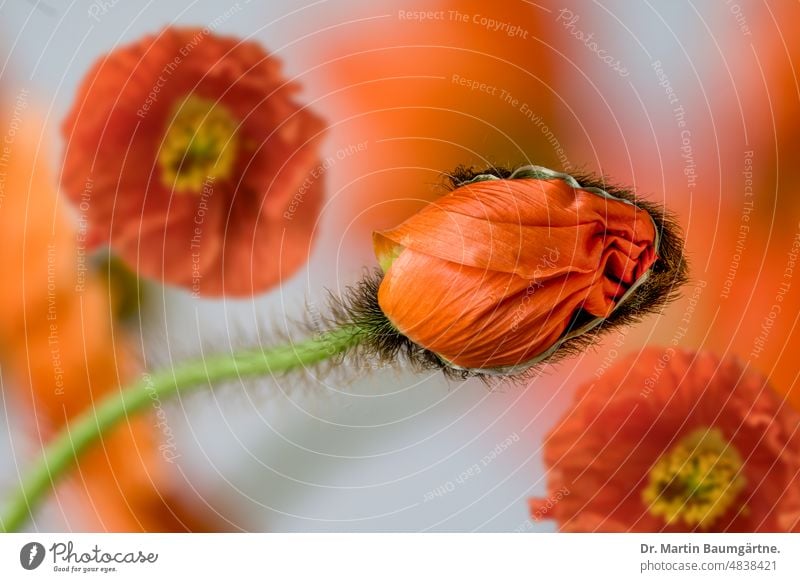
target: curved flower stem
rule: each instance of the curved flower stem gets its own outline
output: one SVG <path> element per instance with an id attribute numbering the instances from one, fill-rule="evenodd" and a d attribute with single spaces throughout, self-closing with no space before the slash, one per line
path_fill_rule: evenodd
<path id="1" fill-rule="evenodd" d="M 180 363 L 171 369 L 144 375 L 143 379 L 107 396 L 95 406 L 72 419 L 44 449 L 42 457 L 23 477 L 18 490 L 0 515 L 0 531 L 9 532 L 20 528 L 55 484 L 87 448 L 122 421 L 147 409 L 153 401 L 186 394 L 202 388 L 211 388 L 217 383 L 241 378 L 265 376 L 288 371 L 321 362 L 355 347 L 364 335 L 359 327 L 352 325 L 340 327 L 303 342 L 281 346 L 267 350 L 249 350 Z"/>

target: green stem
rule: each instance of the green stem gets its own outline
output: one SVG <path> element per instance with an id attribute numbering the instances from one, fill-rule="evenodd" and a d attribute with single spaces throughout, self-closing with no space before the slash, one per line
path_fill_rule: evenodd
<path id="1" fill-rule="evenodd" d="M 212 388 L 216 383 L 240 378 L 264 376 L 288 371 L 324 361 L 357 345 L 363 336 L 361 330 L 355 326 L 343 326 L 301 343 L 281 346 L 264 351 L 254 350 L 217 356 L 181 363 L 171 369 L 147 375 L 143 379 L 107 396 L 95 406 L 72 419 L 44 449 L 40 459 L 21 480 L 20 487 L 0 516 L 0 532 L 16 531 L 22 526 L 46 495 L 86 449 L 122 421 L 152 406 L 153 402 L 179 395 L 184 395 L 201 388 Z"/>

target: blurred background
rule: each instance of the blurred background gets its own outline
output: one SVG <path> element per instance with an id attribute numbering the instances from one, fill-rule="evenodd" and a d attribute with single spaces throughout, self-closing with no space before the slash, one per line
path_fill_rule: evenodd
<path id="1" fill-rule="evenodd" d="M 0 4 L 0 98 L 3 104 L 0 173 L 0 223 L 4 231 L 4 289 L 0 290 L 2 397 L 0 404 L 0 493 L 9 492 L 57 425 L 137 370 L 161 367 L 207 350 L 222 351 L 294 332 L 291 323 L 325 311 L 326 289 L 339 292 L 375 265 L 370 232 L 395 225 L 441 193 L 442 174 L 461 164 L 479 166 L 533 163 L 568 172 L 582 170 L 601 174 L 673 210 L 685 232 L 692 279 L 680 299 L 663 312 L 521 385 L 487 386 L 399 369 L 351 369 L 224 386 L 178 401 L 155 403 L 152 413 L 129 423 L 99 445 L 57 490 L 29 527 L 49 531 L 551 531 L 554 525 L 529 521 L 526 498 L 546 491 L 540 444 L 580 384 L 600 377 L 617 358 L 649 344 L 701 348 L 741 358 L 770 377 L 775 387 L 798 406 L 800 283 L 794 262 L 800 228 L 797 64 L 800 11 L 795 3 L 738 2 L 506 1 L 415 1 L 364 3 L 346 0 L 184 3 L 17 0 Z M 99 257 L 89 259 L 87 289 L 75 289 L 78 265 L 51 249 L 77 246 L 76 217 L 56 189 L 64 146 L 59 129 L 87 69 L 108 51 L 173 24 L 208 26 L 215 32 L 255 40 L 283 62 L 283 74 L 303 87 L 299 97 L 330 124 L 324 145 L 326 201 L 315 227 L 315 246 L 304 268 L 280 287 L 253 299 L 200 299 L 183 290 L 147 283 L 137 311 L 126 276 Z M 59 304 L 58 338 L 50 334 L 47 305 Z"/>

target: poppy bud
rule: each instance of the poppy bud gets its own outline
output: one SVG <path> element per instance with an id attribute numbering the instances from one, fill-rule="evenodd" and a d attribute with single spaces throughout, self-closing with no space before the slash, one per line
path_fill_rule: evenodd
<path id="1" fill-rule="evenodd" d="M 375 251 L 384 274 L 377 293 L 377 303 L 391 328 L 443 366 L 467 374 L 507 375 L 522 372 L 546 359 L 592 340 L 604 323 L 627 323 L 664 304 L 686 277 L 686 266 L 681 253 L 682 241 L 657 207 L 634 199 L 630 194 L 585 180 L 580 183 L 573 177 L 537 166 L 525 166 L 512 173 L 501 171 L 480 174 L 462 173 L 454 180 L 455 189 L 391 230 L 374 233 Z"/>

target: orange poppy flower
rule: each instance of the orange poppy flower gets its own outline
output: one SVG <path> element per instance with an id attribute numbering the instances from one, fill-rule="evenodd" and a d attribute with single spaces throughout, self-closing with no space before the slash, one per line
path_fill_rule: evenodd
<path id="1" fill-rule="evenodd" d="M 279 62 L 255 43 L 211 34 L 207 29 L 169 28 L 115 51 L 99 61 L 87 75 L 62 129 L 67 142 L 62 182 L 66 192 L 88 222 L 90 247 L 107 244 L 141 275 L 191 289 L 194 295 L 250 295 L 264 290 L 297 270 L 308 258 L 313 228 L 323 194 L 322 180 L 314 179 L 323 121 L 292 99 L 299 87 L 280 76 Z"/>
<path id="2" fill-rule="evenodd" d="M 0 290 L 0 358 L 5 396 L 29 426 L 30 437 L 43 445 L 69 420 L 134 376 L 135 368 L 127 352 L 125 334 L 114 328 L 109 301 L 109 290 L 82 255 L 76 241 L 82 236 L 58 199 L 54 182 L 45 162 L 48 158 L 39 141 L 44 131 L 40 116 L 24 101 L 24 116 L 12 104 L 3 109 L 6 115 L 17 115 L 20 121 L 0 160 L 0 231 L 4 232 L 4 266 L 8 276 Z M 163 531 L 210 530 L 227 528 L 169 471 L 152 417 L 135 418 L 108 434 L 81 459 L 70 480 L 57 490 L 57 498 L 71 529 L 102 531 Z"/>
<path id="3" fill-rule="evenodd" d="M 527 368 L 555 352 L 559 346 L 594 329 L 639 289 L 647 289 L 648 278 L 663 283 L 663 277 L 651 277 L 651 269 L 660 262 L 659 273 L 666 263 L 657 259 L 660 226 L 646 209 L 595 187 L 582 188 L 573 177 L 528 165 L 506 179 L 483 175 L 471 179 L 392 230 L 374 233 L 375 250 L 385 274 L 378 293 L 379 306 L 397 331 L 454 367 L 486 373 L 508 373 Z M 683 266 L 671 271 L 669 285 L 682 282 Z M 662 303 L 670 285 L 650 300 Z"/>
<path id="4" fill-rule="evenodd" d="M 800 415 L 773 391 L 766 378 L 746 367 L 741 361 L 681 350 L 648 348 L 640 355 L 620 362 L 600 380 L 582 388 L 575 397 L 576 403 L 544 442 L 544 460 L 548 470 L 548 498 L 530 500 L 533 519 L 555 519 L 563 531 L 728 531 L 733 532 L 800 531 Z"/>

